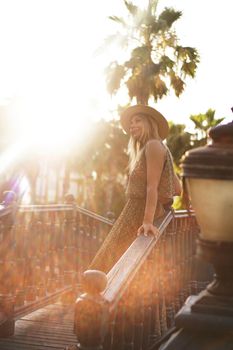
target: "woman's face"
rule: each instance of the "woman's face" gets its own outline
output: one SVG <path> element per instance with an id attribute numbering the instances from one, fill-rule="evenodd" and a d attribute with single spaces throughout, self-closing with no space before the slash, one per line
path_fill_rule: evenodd
<path id="1" fill-rule="evenodd" d="M 140 140 L 144 134 L 145 132 L 145 119 L 140 115 L 135 115 L 131 118 L 130 123 L 130 133 L 133 138 L 137 140 Z"/>

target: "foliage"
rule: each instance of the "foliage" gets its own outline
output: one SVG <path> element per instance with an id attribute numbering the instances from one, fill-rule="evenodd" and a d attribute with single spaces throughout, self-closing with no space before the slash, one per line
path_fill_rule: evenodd
<path id="1" fill-rule="evenodd" d="M 105 215 L 109 210 L 115 213 L 116 217 L 119 215 L 125 202 L 125 189 L 128 158 L 126 151 L 128 138 L 122 131 L 119 122 L 114 120 L 108 121 L 101 120 L 97 123 L 89 145 L 86 145 L 86 149 L 82 153 L 82 159 L 80 156 L 73 159 L 73 165 L 79 173 L 89 176 L 95 171 L 96 175 L 94 197 L 94 208 L 96 212 Z M 208 131 L 209 127 L 215 126 L 221 122 L 223 118 L 215 119 L 215 110 L 209 109 L 206 113 L 190 116 L 190 118 L 195 124 L 196 133 L 186 132 L 184 124 L 176 124 L 169 121 L 170 130 L 168 138 L 166 140 L 167 145 L 171 151 L 174 159 L 175 167 L 176 172 L 180 173 L 180 161 L 185 152 L 200 145 L 206 144 Z M 173 206 L 177 209 L 183 209 L 181 198 L 177 197 Z"/>
<path id="2" fill-rule="evenodd" d="M 105 179 L 102 181 L 96 181 L 95 184 L 94 201 L 95 205 L 94 204 L 95 210 L 96 212 L 102 215 L 107 216 L 108 212 L 112 212 L 114 215 L 114 217 L 118 217 L 123 208 L 123 207 L 125 203 L 125 186 L 119 182 L 118 183 L 117 179 L 113 179 L 110 181 Z M 109 194 L 110 186 L 112 187 L 111 190 L 111 194 L 110 203 L 107 198 Z"/>
<path id="3" fill-rule="evenodd" d="M 71 167 L 86 177 L 92 177 L 92 174 L 95 174 L 94 189 L 94 210 L 100 214 L 105 215 L 107 211 L 111 210 L 118 216 L 125 202 L 124 187 L 126 179 L 127 166 L 128 162 L 127 149 L 128 138 L 126 134 L 123 133 L 118 120 L 107 121 L 101 120 L 96 123 L 93 134 L 90 138 L 90 142 L 86 146 L 81 155 L 73 157 L 72 163 Z"/>
<path id="4" fill-rule="evenodd" d="M 113 38 L 122 44 L 122 50 L 128 54 L 128 59 L 124 62 L 120 63 L 116 60 L 110 63 L 106 70 L 106 76 L 107 88 L 110 94 L 116 94 L 123 86 L 127 87 L 130 100 L 136 98 L 137 103 L 147 104 L 150 96 L 156 101 L 164 97 L 170 89 L 174 90 L 176 96 L 180 96 L 185 87 L 185 81 L 186 77 L 194 77 L 196 72 L 199 56 L 197 50 L 191 47 L 185 47 L 180 45 L 174 27 L 174 23 L 182 16 L 182 12 L 174 10 L 173 8 L 165 8 L 158 16 L 156 10 L 157 0 L 148 0 L 148 4 L 146 9 L 142 9 L 136 6 L 130 1 L 123 0 L 128 14 L 127 18 L 123 18 L 115 16 L 108 17 L 120 26 L 121 32 L 117 32 L 114 38 L 111 34 L 111 42 Z M 107 37 L 106 44 L 110 42 Z"/>
<path id="5" fill-rule="evenodd" d="M 89 142 L 83 150 L 81 155 L 73 158 L 73 164 L 76 170 L 83 172 L 87 175 L 95 172 L 97 178 L 101 180 L 111 177 L 112 173 L 115 177 L 116 168 L 118 174 L 124 174 L 127 166 L 128 157 L 126 153 L 128 140 L 127 135 L 123 133 L 119 123 L 120 122 L 115 120 L 107 121 L 101 120 L 96 123 L 94 130 Z"/>
<path id="6" fill-rule="evenodd" d="M 184 125 L 170 125 L 170 131 L 169 136 L 167 140 L 177 166 L 179 164 L 185 152 L 189 149 L 203 146 L 207 144 L 208 138 L 208 133 L 209 129 L 216 126 L 224 120 L 224 118 L 215 118 L 215 110 L 209 108 L 206 113 L 202 113 L 195 115 L 190 115 L 190 120 L 194 123 L 196 132 L 192 134 L 188 133 L 184 133 Z M 180 197 L 175 198 L 174 207 L 176 210 L 185 208 L 183 199 Z M 180 135 L 178 134 L 180 129 Z M 178 163 L 176 162 L 178 158 Z"/>
<path id="7" fill-rule="evenodd" d="M 187 150 L 204 145 L 207 143 L 208 136 L 208 132 L 210 128 L 215 126 L 222 122 L 225 118 L 215 118 L 215 110 L 208 109 L 206 113 L 201 113 L 197 115 L 191 115 L 190 120 L 195 124 L 195 128 L 196 132 L 192 133 L 185 131 L 186 126 L 183 124 L 176 124 L 170 121 L 169 124 L 169 130 L 170 128 L 169 134 L 166 140 L 166 142 L 173 156 L 176 167 L 179 167 L 180 160 Z"/>
<path id="8" fill-rule="evenodd" d="M 183 124 L 174 124 L 173 122 L 169 122 L 170 131 L 168 136 L 166 140 L 167 145 L 171 152 L 173 156 L 174 161 L 177 168 L 179 167 L 180 160 L 183 154 L 192 147 L 191 142 L 191 137 L 192 137 L 191 133 L 186 132 L 185 129 L 185 125 Z"/>
<path id="9" fill-rule="evenodd" d="M 215 127 L 216 126 L 224 120 L 224 118 L 221 118 L 215 119 L 215 110 L 211 109 L 207 109 L 206 113 L 201 113 L 196 115 L 192 115 L 190 116 L 190 120 L 194 123 L 196 131 L 197 131 L 195 135 L 194 136 L 194 146 L 197 147 L 205 145 L 207 142 L 208 136 L 208 132 L 211 127 Z"/>

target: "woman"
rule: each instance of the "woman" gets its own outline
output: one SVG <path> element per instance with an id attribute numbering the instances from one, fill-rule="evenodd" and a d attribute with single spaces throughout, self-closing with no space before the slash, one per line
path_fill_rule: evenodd
<path id="1" fill-rule="evenodd" d="M 153 224 L 154 220 L 163 215 L 167 209 L 171 207 L 174 195 L 180 195 L 181 187 L 179 180 L 174 171 L 172 157 L 170 152 L 167 147 L 163 144 L 162 140 L 166 138 L 168 134 L 169 128 L 167 120 L 157 111 L 151 107 L 143 105 L 136 105 L 128 108 L 121 114 L 121 123 L 123 128 L 130 136 L 128 148 L 129 158 L 129 179 L 126 193 L 127 197 L 127 201 L 121 213 L 88 269 L 93 269 L 100 270 L 106 273 L 109 271 L 134 240 L 137 234 L 142 234 L 146 235 L 151 234 L 158 235 L 157 229 Z"/>

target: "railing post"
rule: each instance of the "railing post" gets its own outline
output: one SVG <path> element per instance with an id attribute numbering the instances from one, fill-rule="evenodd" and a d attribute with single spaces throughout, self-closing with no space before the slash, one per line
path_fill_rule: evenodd
<path id="1" fill-rule="evenodd" d="M 86 270 L 83 275 L 83 285 L 85 293 L 79 296 L 76 302 L 75 309 L 75 316 L 74 329 L 78 340 L 77 349 L 82 350 L 99 350 L 103 349 L 103 342 L 108 329 L 109 321 L 109 307 L 101 293 L 105 288 L 107 284 L 107 277 L 103 272 L 95 270 Z"/>
<path id="2" fill-rule="evenodd" d="M 65 204 L 69 204 L 73 206 L 74 210 L 65 212 L 64 233 L 64 279 L 65 285 L 72 285 L 73 289 L 70 293 L 66 294 L 62 299 L 64 303 L 73 303 L 75 299 L 76 295 L 77 276 L 76 269 L 76 255 L 75 240 L 74 236 L 75 232 L 74 233 L 75 226 L 74 228 L 75 222 L 75 197 L 71 194 L 67 194 L 65 197 Z"/>
<path id="3" fill-rule="evenodd" d="M 14 333 L 15 326 L 15 322 L 13 318 L 14 310 L 14 297 L 9 295 L 0 295 L 0 338 L 12 336 Z"/>
<path id="4" fill-rule="evenodd" d="M 4 194 L 4 199 L 3 204 L 6 208 L 11 206 L 11 211 L 5 215 L 1 219 L 1 227 L 0 234 L 1 238 L 0 245 L 0 337 L 6 337 L 10 336 L 14 334 L 14 321 L 13 317 L 14 313 L 14 292 L 15 287 L 14 264 L 14 242 L 12 234 L 12 228 L 14 224 L 17 205 L 16 200 L 16 194 L 12 191 L 5 191 Z"/>

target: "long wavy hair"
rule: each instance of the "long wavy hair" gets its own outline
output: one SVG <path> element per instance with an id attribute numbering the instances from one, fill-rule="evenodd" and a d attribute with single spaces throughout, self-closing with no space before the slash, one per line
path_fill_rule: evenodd
<path id="1" fill-rule="evenodd" d="M 139 140 L 134 138 L 135 137 L 130 136 L 128 146 L 129 164 L 128 166 L 129 170 L 130 175 L 134 169 L 144 150 L 145 146 L 148 141 L 152 139 L 161 140 L 161 139 L 158 132 L 158 127 L 156 121 L 148 115 L 140 114 L 139 115 L 142 119 L 144 127 L 144 129 L 142 135 Z"/>

